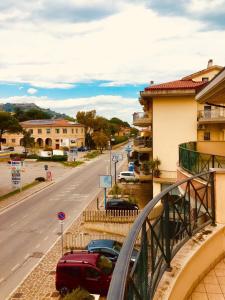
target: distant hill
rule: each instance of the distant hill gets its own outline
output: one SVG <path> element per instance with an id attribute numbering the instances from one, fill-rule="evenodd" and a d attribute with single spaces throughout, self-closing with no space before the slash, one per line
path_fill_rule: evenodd
<path id="1" fill-rule="evenodd" d="M 72 118 L 68 116 L 68 115 L 55 112 L 55 111 L 49 109 L 45 109 L 40 107 L 33 103 L 7 103 L 3 104 L 0 104 L 0 110 L 2 110 L 8 112 L 14 112 L 16 108 L 19 108 L 24 111 L 27 111 L 31 109 L 37 109 L 47 113 L 51 116 L 51 118 L 55 119 L 56 118 Z"/>

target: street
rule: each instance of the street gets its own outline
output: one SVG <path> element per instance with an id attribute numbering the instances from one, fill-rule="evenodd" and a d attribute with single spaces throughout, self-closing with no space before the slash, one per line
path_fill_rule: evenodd
<path id="1" fill-rule="evenodd" d="M 5 300 L 16 287 L 39 261 L 55 242 L 59 238 L 60 232 L 60 224 L 57 218 L 57 212 L 62 211 L 66 213 L 66 219 L 64 223 L 64 230 L 70 226 L 80 213 L 97 195 L 100 191 L 99 184 L 99 175 L 105 175 L 109 169 L 109 154 L 104 154 L 92 161 L 88 161 L 83 165 L 74 169 L 73 173 L 67 177 L 57 181 L 52 185 L 27 199 L 4 211 L 0 215 L 0 229 L 1 233 L 0 246 L 0 263 L 1 267 L 0 272 L 0 300 Z M 121 168 L 124 161 L 117 164 L 118 173 Z M 124 154 L 124 159 L 126 158 L 126 154 Z"/>

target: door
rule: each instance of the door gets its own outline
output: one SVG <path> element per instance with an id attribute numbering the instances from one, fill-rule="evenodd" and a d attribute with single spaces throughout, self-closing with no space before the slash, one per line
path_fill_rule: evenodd
<path id="1" fill-rule="evenodd" d="M 208 119 L 212 118 L 211 117 L 211 106 L 207 105 L 208 106 L 204 106 L 204 117 Z"/>
<path id="2" fill-rule="evenodd" d="M 87 290 L 91 293 L 98 294 L 102 294 L 102 284 L 104 284 L 101 279 L 101 273 L 95 268 L 90 267 L 86 267 L 85 269 L 84 267 L 84 285 Z"/>

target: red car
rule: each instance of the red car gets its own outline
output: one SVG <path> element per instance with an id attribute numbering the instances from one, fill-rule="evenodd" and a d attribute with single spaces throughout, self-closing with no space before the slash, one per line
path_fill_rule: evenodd
<path id="1" fill-rule="evenodd" d="M 109 259 L 98 253 L 91 253 L 87 251 L 73 251 L 65 254 L 59 261 L 56 268 L 56 289 L 63 295 L 79 287 L 85 288 L 88 292 L 95 294 L 99 294 L 103 296 L 107 295 L 111 279 L 113 268 L 112 263 Z"/>

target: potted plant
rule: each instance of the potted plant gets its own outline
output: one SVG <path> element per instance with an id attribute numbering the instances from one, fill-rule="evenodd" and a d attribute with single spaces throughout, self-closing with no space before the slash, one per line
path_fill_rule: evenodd
<path id="1" fill-rule="evenodd" d="M 157 156 L 152 162 L 152 164 L 153 176 L 158 178 L 159 176 L 160 178 L 161 171 L 160 173 L 159 166 L 161 163 L 161 162 Z"/>
<path id="2" fill-rule="evenodd" d="M 149 175 L 150 173 L 150 162 L 148 161 L 144 161 L 142 164 L 142 170 L 145 175 Z"/>

